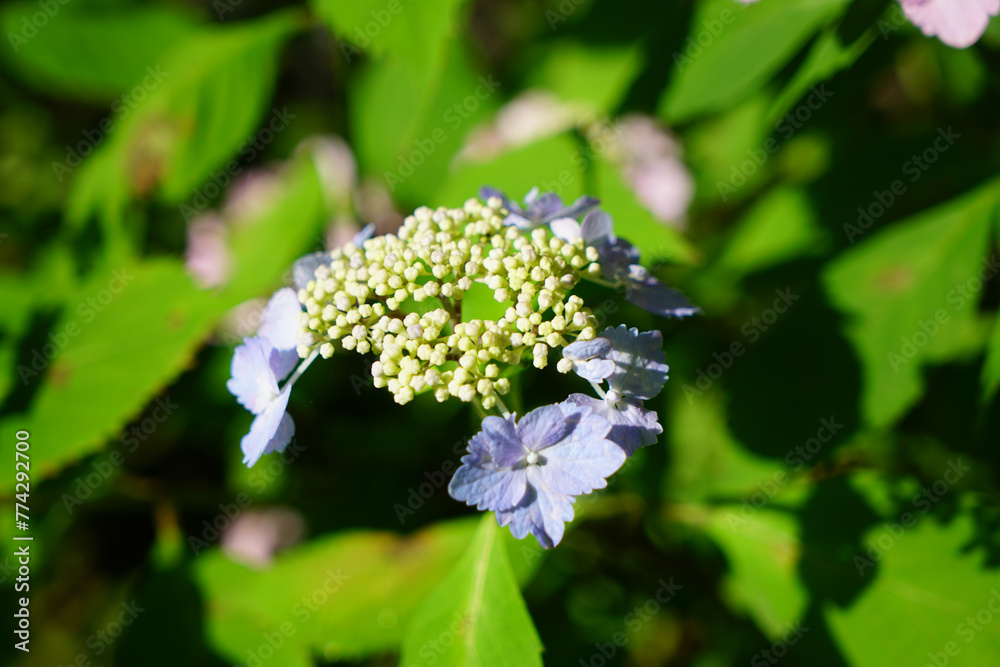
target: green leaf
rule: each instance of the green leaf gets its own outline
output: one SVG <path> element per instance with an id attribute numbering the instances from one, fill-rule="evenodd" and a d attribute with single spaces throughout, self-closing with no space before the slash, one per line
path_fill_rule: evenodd
<path id="1" fill-rule="evenodd" d="M 295 258 L 305 252 L 324 224 L 321 186 L 313 164 L 306 159 L 290 164 L 282 185 L 283 194 L 258 219 L 249 221 L 232 235 L 234 270 L 230 283 L 216 294 L 198 289 L 178 261 L 158 260 L 135 265 L 98 268 L 67 302 L 72 304 L 54 330 L 68 333 L 68 342 L 51 363 L 27 417 L 34 436 L 47 445 L 33 453 L 33 465 L 48 476 L 67 464 L 101 448 L 109 439 L 118 439 L 121 427 L 183 370 L 216 322 L 234 305 L 277 287 Z"/>
<path id="2" fill-rule="evenodd" d="M 613 111 L 622 100 L 643 65 L 639 43 L 623 46 L 595 46 L 562 39 L 546 46 L 544 53 L 529 58 L 531 65 L 528 87 L 542 88 L 552 92 L 565 101 L 590 103 L 597 109 L 606 113 Z"/>
<path id="3" fill-rule="evenodd" d="M 303 22 L 299 13 L 281 12 L 256 21 L 241 23 L 233 27 L 199 29 L 173 46 L 165 56 L 146 97 L 133 108 L 122 109 L 114 120 L 114 133 L 79 170 L 72 184 L 68 206 L 70 220 L 78 222 L 94 214 L 113 219 L 128 200 L 155 191 L 167 203 L 185 203 L 193 211 L 205 207 L 213 189 L 224 187 L 240 167 L 232 158 L 250 159 L 259 153 L 260 142 L 252 136 L 263 118 L 273 88 L 280 46 L 285 38 Z M 284 110 L 274 109 L 267 124 L 269 133 L 281 132 L 292 120 Z M 203 192 L 195 189 L 213 174 L 216 182 Z"/>
<path id="4" fill-rule="evenodd" d="M 499 321 L 506 312 L 507 308 L 513 305 L 513 301 L 497 302 L 494 296 L 494 292 L 487 286 L 478 282 L 473 284 L 472 288 L 465 293 L 461 301 L 461 313 L 463 322 L 468 322 L 474 319 Z"/>
<path id="5" fill-rule="evenodd" d="M 879 427 L 892 423 L 921 396 L 923 385 L 922 368 L 929 363 L 949 360 L 981 347 L 983 330 L 975 308 L 980 293 L 970 290 L 985 259 L 987 239 L 995 218 L 1000 184 L 993 182 L 961 197 L 900 222 L 862 242 L 826 267 L 823 282 L 834 304 L 850 316 L 845 330 L 862 360 L 864 381 L 863 414 L 872 426 Z"/>
<path id="6" fill-rule="evenodd" d="M 467 547 L 475 529 L 475 521 L 463 520 L 440 524 L 405 538 L 386 532 L 356 531 L 322 537 L 280 555 L 266 571 L 251 570 L 229 559 L 223 551 L 213 550 L 200 556 L 193 566 L 194 576 L 207 602 L 206 623 L 209 642 L 224 657 L 246 664 L 248 650 L 257 650 L 266 634 L 284 637 L 284 645 L 268 663 L 285 667 L 312 667 L 314 655 L 330 660 L 355 660 L 371 655 L 398 650 L 414 612 L 450 572 Z"/>
<path id="7" fill-rule="evenodd" d="M 478 530 L 463 558 L 443 582 L 429 594 L 416 612 L 404 638 L 400 664 L 480 667 L 541 665 L 541 644 L 519 590 L 494 516 L 488 512 L 480 521 Z"/>
<path id="8" fill-rule="evenodd" d="M 569 202 L 584 193 L 583 172 L 579 167 L 580 161 L 576 143 L 567 135 L 556 135 L 504 153 L 487 162 L 462 164 L 457 166 L 431 205 L 459 206 L 471 197 L 477 197 L 481 186 L 488 185 L 501 189 L 512 199 L 519 200 L 533 187 L 537 186 L 543 191 L 553 191 Z"/>
<path id="9" fill-rule="evenodd" d="M 699 260 L 699 253 L 678 230 L 656 219 L 651 212 L 640 203 L 634 192 L 625 182 L 618 170 L 604 158 L 598 157 L 594 163 L 596 191 L 591 194 L 601 199 L 601 208 L 612 216 L 616 235 L 628 240 L 640 250 L 643 264 L 666 262 L 682 264 L 693 264 Z"/>
<path id="10" fill-rule="evenodd" d="M 820 254 L 829 244 L 829 234 L 820 227 L 808 195 L 800 188 L 780 187 L 769 192 L 752 208 L 740 222 L 714 266 L 741 277 L 796 258 Z"/>
<path id="11" fill-rule="evenodd" d="M 693 29 L 682 55 L 676 62 L 676 73 L 661 103 L 660 112 L 669 123 L 675 124 L 706 113 L 722 110 L 745 99 L 761 89 L 805 44 L 818 30 L 840 14 L 849 0 L 773 0 L 738 8 L 728 0 L 717 0 L 703 4 L 693 22 Z M 696 40 L 703 34 L 711 38 L 707 45 L 701 47 Z"/>
<path id="12" fill-rule="evenodd" d="M 84 13 L 71 6 L 58 12 L 30 39 L 2 51 L 5 63 L 27 83 L 47 94 L 64 94 L 90 101 L 108 102 L 122 94 L 115 104 L 127 106 L 143 90 L 142 79 L 161 63 L 164 53 L 192 32 L 194 24 L 189 16 L 167 8 L 132 8 L 111 13 Z M 26 34 L 24 21 L 39 12 L 38 2 L 12 4 L 0 11 L 0 27 L 5 36 Z"/>
<path id="13" fill-rule="evenodd" d="M 496 105 L 496 86 L 485 77 L 477 77 L 457 37 L 463 0 L 431 0 L 419 2 L 368 0 L 359 3 L 346 0 L 311 0 L 314 11 L 339 39 L 340 52 L 350 64 L 359 59 L 361 51 L 371 57 L 349 83 L 348 101 L 353 143 L 364 171 L 380 174 L 391 191 L 401 196 L 421 200 L 439 187 L 440 181 L 466 133 Z"/>
<path id="14" fill-rule="evenodd" d="M 843 609 L 831 605 L 823 609 L 832 633 L 849 663 L 855 667 L 894 665 L 952 664 L 957 666 L 993 664 L 1000 653 L 1000 631 L 993 611 L 993 623 L 978 625 L 974 619 L 979 611 L 1000 605 L 997 571 L 985 565 L 982 554 L 966 548 L 978 530 L 967 513 L 961 513 L 945 526 L 927 517 L 908 530 L 897 523 L 898 537 L 891 537 L 884 524 L 872 529 L 863 542 L 883 546 L 877 570 L 866 570 L 865 575 L 876 579 L 849 608 Z M 949 644 L 958 652 L 947 656 Z M 932 661 L 929 654 L 938 656 Z"/>
<path id="15" fill-rule="evenodd" d="M 798 520 L 792 515 L 767 509 L 755 510 L 742 505 L 721 505 L 712 509 L 702 526 L 704 531 L 715 540 L 726 555 L 730 568 L 723 580 L 723 596 L 729 606 L 747 612 L 770 639 L 776 639 L 794 622 L 800 618 L 807 605 L 809 597 L 808 590 L 796 574 L 801 555 Z"/>

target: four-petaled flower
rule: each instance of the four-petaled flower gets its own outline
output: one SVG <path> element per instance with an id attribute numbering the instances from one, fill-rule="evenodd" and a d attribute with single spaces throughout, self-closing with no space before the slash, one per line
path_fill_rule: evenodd
<path id="1" fill-rule="evenodd" d="M 596 206 L 600 201 L 584 195 L 569 205 L 565 205 L 557 194 L 550 192 L 540 194 L 536 186 L 525 195 L 523 208 L 515 202 L 507 198 L 503 191 L 484 185 L 480 190 L 480 194 L 485 200 L 493 197 L 500 198 L 509 215 L 504 219 L 505 224 L 527 229 L 539 226 L 561 218 L 575 219 Z"/>
<path id="2" fill-rule="evenodd" d="M 955 48 L 966 48 L 976 43 L 986 30 L 991 17 L 1000 13 L 1000 0 L 901 0 L 902 9 L 907 18 L 927 36 L 936 36 L 944 43 Z"/>
<path id="3" fill-rule="evenodd" d="M 606 438 L 612 425 L 586 407 L 564 403 L 543 407 L 528 413 L 518 422 L 515 415 L 485 418 L 481 432 L 471 439 L 468 452 L 449 485 L 449 493 L 455 498 L 480 509 L 494 511 L 501 526 L 510 525 L 512 534 L 520 540 L 531 532 L 545 549 L 554 546 L 562 539 L 565 522 L 572 520 L 575 497 L 606 486 L 606 478 L 617 470 L 627 458 L 621 448 Z"/>
<path id="4" fill-rule="evenodd" d="M 667 379 L 668 367 L 662 347 L 662 334 L 658 331 L 643 332 L 620 325 L 616 328 L 608 328 L 597 338 L 591 341 L 574 343 L 564 348 L 564 356 L 579 365 L 577 373 L 594 383 L 603 396 L 599 399 L 583 394 L 573 394 L 567 399 L 570 403 L 591 408 L 594 414 L 607 420 L 612 425 L 607 437 L 617 444 L 630 456 L 640 447 L 655 443 L 662 430 L 656 412 L 643 407 L 642 401 L 652 398 L 660 392 Z M 592 369 L 609 362 L 613 368 L 602 378 L 609 385 L 606 392 L 595 384 Z M 607 370 L 607 366 L 600 366 L 602 374 Z"/>
<path id="5" fill-rule="evenodd" d="M 255 415 L 250 430 L 241 440 L 241 448 L 244 454 L 243 462 L 249 467 L 253 466 L 263 454 L 284 451 L 295 433 L 295 423 L 286 411 L 290 392 L 294 383 L 314 357 L 306 360 L 279 391 L 278 383 L 288 376 L 299 361 L 296 347 L 300 322 L 301 308 L 294 289 L 284 287 L 273 295 L 263 311 L 262 322 L 256 336 L 247 338 L 235 349 L 231 366 L 231 377 L 227 382 L 227 388 L 245 408 Z"/>

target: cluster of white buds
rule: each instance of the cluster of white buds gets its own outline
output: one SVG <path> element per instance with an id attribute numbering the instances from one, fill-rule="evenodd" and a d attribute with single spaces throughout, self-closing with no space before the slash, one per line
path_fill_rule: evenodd
<path id="1" fill-rule="evenodd" d="M 579 297 L 569 294 L 582 277 L 599 278 L 601 273 L 597 250 L 580 240 L 568 242 L 554 236 L 546 225 L 527 231 L 503 223 L 507 213 L 497 197 L 484 202 L 470 198 L 462 208 L 418 208 L 395 234 L 380 236 L 333 251 L 329 263 L 317 267 L 313 279 L 297 294 L 306 311 L 298 353 L 305 358 L 315 349 L 326 359 L 339 349 L 379 355 L 371 370 L 376 387 L 388 387 L 400 405 L 410 401 L 419 391 L 430 390 L 440 402 L 453 395 L 466 403 L 478 398 L 486 409 L 492 408 L 511 386 L 501 367 L 518 365 L 527 353 L 537 368 L 546 367 L 549 350 L 596 337 L 597 320 Z M 462 319 L 462 299 L 477 283 L 490 289 L 497 303 L 508 305 L 500 319 Z M 570 371 L 560 363 L 557 370 Z"/>

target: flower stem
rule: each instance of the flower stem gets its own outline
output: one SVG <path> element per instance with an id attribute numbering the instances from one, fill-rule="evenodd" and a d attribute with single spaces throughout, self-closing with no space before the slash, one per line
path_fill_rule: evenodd
<path id="1" fill-rule="evenodd" d="M 593 381 L 590 381 L 590 383 L 599 396 L 603 399 L 606 398 L 606 392 L 602 389 L 600 385 Z"/>

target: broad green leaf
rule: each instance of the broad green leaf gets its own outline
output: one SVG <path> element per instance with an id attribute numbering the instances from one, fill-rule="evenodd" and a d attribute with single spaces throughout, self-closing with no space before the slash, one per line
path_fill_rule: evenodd
<path id="1" fill-rule="evenodd" d="M 716 0 L 703 4 L 693 20 L 692 33 L 681 55 L 675 58 L 675 75 L 661 103 L 660 113 L 672 124 L 688 120 L 698 115 L 721 110 L 743 100 L 756 92 L 797 53 L 816 32 L 838 15 L 848 4 L 847 0 L 775 0 L 750 5 L 744 8 L 736 7 L 728 0 Z M 699 45 L 702 34 L 707 45 Z"/>
<path id="2" fill-rule="evenodd" d="M 706 503 L 710 501 L 749 499 L 755 494 L 765 492 L 770 503 L 784 507 L 797 507 L 808 495 L 811 482 L 796 473 L 802 470 L 801 459 L 791 457 L 788 462 L 777 459 L 769 459 L 752 453 L 736 440 L 727 427 L 722 395 L 716 391 L 700 391 L 697 381 L 674 388 L 669 405 L 669 439 L 672 462 L 663 481 L 664 497 L 680 503 Z"/>
<path id="3" fill-rule="evenodd" d="M 454 154 L 461 148 L 466 134 L 491 113 L 499 103 L 498 82 L 492 77 L 476 77 L 458 44 L 453 44 L 448 50 L 435 86 L 436 94 L 428 101 L 422 113 L 416 114 L 415 93 L 408 93 L 412 86 L 405 67 L 397 60 L 385 60 L 366 67 L 351 82 L 349 103 L 354 143 L 361 162 L 366 170 L 377 174 L 395 196 L 423 202 L 441 187 L 441 182 L 450 167 Z"/>
<path id="4" fill-rule="evenodd" d="M 547 46 L 544 55 L 530 57 L 531 66 L 528 86 L 548 89 L 567 102 L 588 102 L 604 113 L 612 112 L 619 104 L 643 66 L 641 49 L 638 44 L 623 46 L 596 46 L 570 41 L 557 41 Z"/>
<path id="5" fill-rule="evenodd" d="M 102 102 L 113 102 L 112 107 L 129 107 L 148 92 L 142 80 L 163 64 L 163 54 L 193 31 L 194 23 L 190 17 L 173 9 L 147 8 L 109 13 L 85 13 L 74 6 L 63 7 L 40 28 L 34 28 L 30 19 L 41 9 L 37 1 L 11 4 L 0 11 L 0 28 L 12 46 L 1 51 L 8 66 L 29 84 L 48 94 L 59 93 Z M 31 32 L 36 33 L 22 44 L 10 35 L 22 36 Z"/>
<path id="6" fill-rule="evenodd" d="M 354 146 L 365 170 L 379 174 L 393 193 L 414 199 L 425 197 L 437 188 L 453 154 L 457 151 L 465 134 L 496 105 L 496 86 L 486 77 L 476 77 L 457 38 L 463 0 L 432 0 L 417 2 L 366 0 L 358 3 L 345 0 L 312 0 L 312 8 L 338 39 L 339 55 L 354 64 L 364 54 L 370 57 L 350 83 L 349 108 Z"/>
<path id="7" fill-rule="evenodd" d="M 250 649 L 256 651 L 268 635 L 282 637 L 282 645 L 266 664 L 284 667 L 312 667 L 314 655 L 329 661 L 351 660 L 399 650 L 405 630 L 416 610 L 453 568 L 468 546 L 477 522 L 463 520 L 440 524 L 405 538 L 386 532 L 357 531 L 324 536 L 280 555 L 269 569 L 257 572 L 230 560 L 223 551 L 213 550 L 198 557 L 193 566 L 194 576 L 206 600 L 206 625 L 209 641 L 219 653 L 244 665 Z"/>
<path id="8" fill-rule="evenodd" d="M 686 158 L 696 179 L 696 200 L 712 204 L 738 202 L 752 195 L 765 182 L 772 169 L 770 157 L 764 161 L 768 148 L 780 147 L 788 132 L 783 130 L 777 137 L 771 137 L 771 132 L 778 129 L 766 126 L 765 115 L 772 98 L 763 92 L 724 113 L 707 119 L 695 125 L 685 136 Z"/>
<path id="9" fill-rule="evenodd" d="M 702 527 L 715 541 L 724 552 L 729 562 L 729 570 L 723 578 L 723 595 L 729 605 L 748 613 L 769 638 L 776 639 L 793 623 L 800 618 L 807 605 L 809 597 L 807 587 L 798 579 L 797 570 L 798 562 L 802 554 L 797 519 L 792 515 L 768 509 L 755 510 L 742 505 L 724 505 L 712 508 Z"/>
<path id="10" fill-rule="evenodd" d="M 198 291 L 179 263 L 163 260 L 96 272 L 80 290 L 79 305 L 67 312 L 55 331 L 67 332 L 68 344 L 49 364 L 44 384 L 39 390 L 27 420 L 34 439 L 43 445 L 33 449 L 32 465 L 47 477 L 59 468 L 102 445 L 108 438 L 117 438 L 119 428 L 126 420 L 138 414 L 144 404 L 161 389 L 165 381 L 181 371 L 208 330 L 216 311 L 208 294 Z"/>
<path id="11" fill-rule="evenodd" d="M 273 109 L 265 119 L 265 112 L 274 83 L 280 46 L 285 38 L 302 23 L 301 14 L 284 12 L 231 27 L 204 27 L 194 31 L 165 54 L 147 96 L 132 109 L 123 109 L 114 117 L 114 133 L 76 173 L 68 207 L 71 220 L 78 221 L 98 212 L 105 218 L 115 217 L 127 200 L 155 191 L 163 201 L 201 209 L 242 167 L 233 159 L 247 160 L 257 155 L 266 138 L 284 130 L 295 119 L 284 109 Z M 213 181 L 203 188 L 197 188 L 211 176 Z M 263 123 L 260 138 L 253 132 Z"/>
<path id="12" fill-rule="evenodd" d="M 981 552 L 966 548 L 977 530 L 968 514 L 961 513 L 944 526 L 925 516 L 912 528 L 904 528 L 896 522 L 893 535 L 883 524 L 873 528 L 863 541 L 867 545 L 874 544 L 880 555 L 877 566 L 864 570 L 864 575 L 875 579 L 848 609 L 830 605 L 823 610 L 833 636 L 848 662 L 855 667 L 898 665 L 950 664 L 959 667 L 993 664 L 1000 653 L 1000 625 L 996 621 L 996 609 L 1000 608 L 1000 578 L 996 569 L 985 565 Z M 985 623 L 975 618 L 985 619 L 988 613 L 993 623 Z M 868 559 L 867 548 L 858 556 Z"/>
<path id="13" fill-rule="evenodd" d="M 512 199 L 519 200 L 533 187 L 537 186 L 543 191 L 554 191 L 567 201 L 571 201 L 583 194 L 583 174 L 580 166 L 580 156 L 575 143 L 568 135 L 558 135 L 506 152 L 487 162 L 475 163 L 466 162 L 456 166 L 452 174 L 431 205 L 460 206 L 471 197 L 477 197 L 481 186 L 488 185 L 501 189 Z"/>
<path id="14" fill-rule="evenodd" d="M 693 264 L 699 260 L 699 254 L 680 231 L 656 219 L 651 212 L 640 203 L 634 192 L 625 182 L 618 170 L 604 158 L 598 157 L 594 163 L 596 190 L 592 194 L 601 200 L 601 207 L 613 217 L 615 234 L 627 240 L 640 249 L 642 262 L 646 264 L 665 262 L 680 264 Z"/>
<path id="15" fill-rule="evenodd" d="M 875 234 L 861 242 L 825 268 L 824 285 L 834 304 L 849 315 L 845 330 L 862 360 L 865 387 L 862 399 L 863 414 L 872 426 L 883 427 L 898 419 L 922 394 L 922 368 L 929 363 L 950 360 L 982 346 L 982 327 L 976 312 L 982 286 L 976 274 L 987 264 L 987 239 L 995 219 L 1000 185 L 994 182 Z M 864 233 L 851 225 L 854 234 Z"/>
<path id="16" fill-rule="evenodd" d="M 821 253 L 829 244 L 829 236 L 819 225 L 808 196 L 802 189 L 781 187 L 767 193 L 747 214 L 740 222 L 714 267 L 741 276 L 773 266 L 792 259 Z"/>
<path id="17" fill-rule="evenodd" d="M 404 637 L 401 660 L 404 665 L 439 665 L 443 667 L 477 667 L 541 665 L 541 644 L 517 585 L 495 517 L 488 513 L 479 521 L 479 527 L 465 555 L 449 574 L 425 599 L 416 612 Z"/>
<path id="18" fill-rule="evenodd" d="M 45 446 L 34 449 L 33 464 L 45 476 L 65 465 L 101 448 L 109 439 L 118 439 L 122 425 L 138 414 L 143 407 L 184 369 L 215 323 L 235 304 L 278 287 L 295 258 L 307 250 L 324 223 L 322 194 L 313 164 L 305 160 L 290 165 L 283 184 L 284 195 L 256 220 L 249 221 L 232 236 L 234 272 L 230 283 L 217 294 L 197 289 L 179 261 L 163 260 L 97 269 L 68 301 L 71 305 L 55 328 L 55 332 L 69 332 L 66 345 L 45 369 L 44 381 L 26 418 L 16 418 L 31 425 L 33 435 Z"/>

